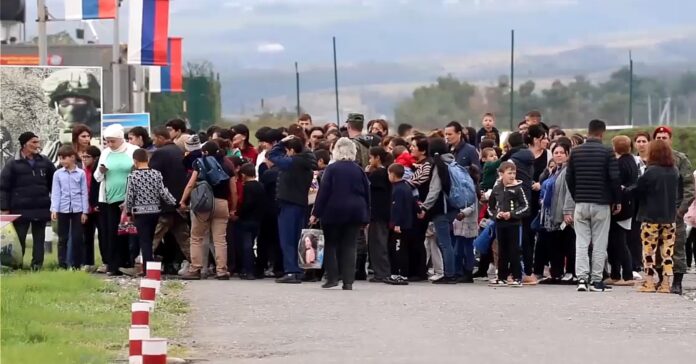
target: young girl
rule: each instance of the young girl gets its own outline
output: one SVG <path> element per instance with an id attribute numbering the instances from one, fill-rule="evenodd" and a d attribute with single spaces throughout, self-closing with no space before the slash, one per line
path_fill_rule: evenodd
<path id="1" fill-rule="evenodd" d="M 639 198 L 637 220 L 641 222 L 641 238 L 643 246 L 643 260 L 644 272 L 646 276 L 643 285 L 639 288 L 639 292 L 655 292 L 655 252 L 659 246 L 662 260 L 663 278 L 660 285 L 657 289 L 657 293 L 670 293 L 670 278 L 673 274 L 673 262 L 672 257 L 676 233 L 676 220 L 677 201 L 681 199 L 678 195 L 679 173 L 675 167 L 671 147 L 663 140 L 654 140 L 649 144 L 647 167 L 644 174 L 639 178 L 636 184 L 625 189 Z"/>

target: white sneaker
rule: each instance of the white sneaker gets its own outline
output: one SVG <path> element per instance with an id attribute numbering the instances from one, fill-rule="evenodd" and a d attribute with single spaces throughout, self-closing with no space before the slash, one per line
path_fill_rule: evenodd
<path id="1" fill-rule="evenodd" d="M 444 275 L 442 274 L 433 274 L 427 279 L 430 281 L 435 281 L 440 279 L 444 277 Z"/>
<path id="2" fill-rule="evenodd" d="M 573 280 L 573 274 L 571 273 L 565 273 L 563 277 L 561 279 L 562 282 L 569 282 Z"/>
<path id="3" fill-rule="evenodd" d="M 633 280 L 642 281 L 643 279 L 643 278 L 640 273 L 634 271 L 633 273 L 632 271 Z"/>
<path id="4" fill-rule="evenodd" d="M 183 275 L 189 270 L 190 264 L 187 260 L 182 261 L 182 262 L 180 270 L 178 271 L 178 275 Z"/>
<path id="5" fill-rule="evenodd" d="M 489 267 L 487 271 L 487 275 L 490 276 L 496 275 L 497 277 L 497 270 L 495 265 L 493 264 L 489 264 Z"/>
<path id="6" fill-rule="evenodd" d="M 433 268 L 429 268 L 427 274 L 429 276 L 431 276 L 435 274 L 434 270 Z"/>

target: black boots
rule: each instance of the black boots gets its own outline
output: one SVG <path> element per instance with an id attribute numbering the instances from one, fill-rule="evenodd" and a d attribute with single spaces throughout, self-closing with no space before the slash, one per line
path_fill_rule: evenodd
<path id="1" fill-rule="evenodd" d="M 671 288 L 671 293 L 681 295 L 683 294 L 682 285 L 683 273 L 675 273 L 674 275 L 673 282 Z"/>

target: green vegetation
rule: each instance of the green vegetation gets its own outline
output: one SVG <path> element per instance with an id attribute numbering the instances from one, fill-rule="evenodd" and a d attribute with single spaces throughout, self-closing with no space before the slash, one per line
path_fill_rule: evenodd
<path id="1" fill-rule="evenodd" d="M 599 117 L 613 125 L 627 125 L 628 121 L 630 72 L 627 67 L 612 73 L 607 82 L 593 83 L 583 76 L 576 76 L 570 83 L 555 79 L 548 88 L 540 90 L 534 81 L 516 82 L 517 88 L 514 93 L 514 111 L 515 121 L 522 120 L 527 111 L 536 109 L 541 111 L 547 124 L 558 124 L 565 128 L 584 128 L 588 120 Z M 497 116 L 499 128 L 509 129 L 510 82 L 507 76 L 501 76 L 496 85 L 479 87 L 449 75 L 437 79 L 435 84 L 417 88 L 409 99 L 402 101 L 395 109 L 395 123 L 409 122 L 415 126 L 426 130 L 444 125 L 451 120 L 467 121 L 472 120 L 476 126 L 485 112 L 492 112 Z M 690 110 L 696 111 L 696 73 L 688 72 L 675 79 L 660 79 L 633 75 L 633 121 L 639 125 L 648 124 L 649 114 L 653 121 L 658 120 L 665 98 L 671 97 L 673 119 L 690 121 Z M 653 104 L 649 108 L 648 99 Z"/>
<path id="2" fill-rule="evenodd" d="M 25 271 L 3 274 L 1 284 L 1 343 L 0 362 L 17 364 L 52 363 L 58 364 L 89 363 L 106 363 L 118 357 L 127 357 L 128 331 L 130 320 L 130 305 L 137 299 L 138 281 L 127 279 L 112 281 L 98 276 L 76 271 L 56 271 L 55 253 L 46 257 L 45 271 L 34 273 Z M 187 306 L 180 296 L 184 286 L 178 282 L 166 282 L 157 301 L 156 311 L 151 315 L 151 327 L 153 335 L 174 339 L 178 334 L 177 325 L 187 310 Z M 185 350 L 170 342 L 170 355 L 181 356 Z M 30 248 L 24 258 L 31 257 Z"/>

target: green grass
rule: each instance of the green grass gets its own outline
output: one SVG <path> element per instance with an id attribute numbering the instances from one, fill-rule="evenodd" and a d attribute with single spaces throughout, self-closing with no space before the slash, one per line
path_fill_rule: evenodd
<path id="1" fill-rule="evenodd" d="M 117 358 L 127 358 L 127 338 L 130 321 L 130 306 L 137 296 L 137 285 L 121 286 L 97 276 L 75 271 L 44 271 L 36 273 L 19 272 L 3 275 L 1 282 L 1 306 L 0 325 L 1 343 L 0 362 L 17 364 L 28 363 L 105 363 Z M 156 309 L 151 316 L 152 335 L 172 339 L 176 338 L 178 322 L 187 311 L 187 305 L 179 298 L 184 285 L 177 282 L 166 282 L 158 299 Z M 175 344 L 170 344 L 170 355 L 182 355 L 185 350 Z"/>

